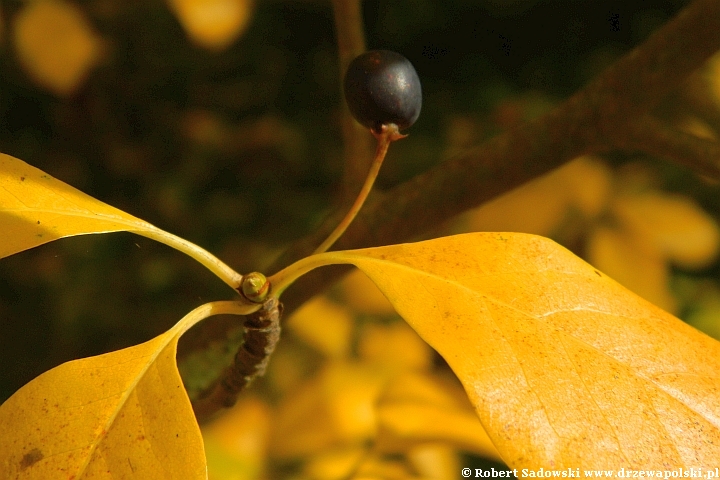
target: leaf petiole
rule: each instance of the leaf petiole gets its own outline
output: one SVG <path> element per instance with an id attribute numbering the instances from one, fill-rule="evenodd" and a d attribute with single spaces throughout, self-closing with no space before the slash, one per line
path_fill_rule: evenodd
<path id="1" fill-rule="evenodd" d="M 138 228 L 134 229 L 130 228 L 127 231 L 143 236 L 167 245 L 191 257 L 204 266 L 219 278 L 236 291 L 240 288 L 243 276 L 234 270 L 211 253 L 199 246 L 182 238 L 158 228 L 150 224 L 145 223 L 142 229 Z"/>

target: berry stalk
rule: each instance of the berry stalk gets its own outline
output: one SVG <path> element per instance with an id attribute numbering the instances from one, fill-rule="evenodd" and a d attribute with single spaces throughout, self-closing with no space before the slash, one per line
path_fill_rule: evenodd
<path id="1" fill-rule="evenodd" d="M 349 211 L 333 231 L 312 254 L 318 254 L 327 251 L 345 231 L 357 215 L 368 196 L 373 186 L 386 155 L 389 146 L 392 142 L 405 137 L 406 135 L 400 134 L 396 124 L 391 123 L 380 126 L 380 132 L 372 131 L 378 142 L 374 158 L 370 170 L 360 191 Z"/>

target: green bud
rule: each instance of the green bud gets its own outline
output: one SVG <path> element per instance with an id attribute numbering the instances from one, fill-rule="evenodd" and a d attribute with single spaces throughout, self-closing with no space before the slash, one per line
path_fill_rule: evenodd
<path id="1" fill-rule="evenodd" d="M 270 283 L 262 273 L 257 272 L 253 272 L 243 276 L 241 287 L 242 294 L 250 301 L 256 303 L 263 303 L 270 291 Z"/>

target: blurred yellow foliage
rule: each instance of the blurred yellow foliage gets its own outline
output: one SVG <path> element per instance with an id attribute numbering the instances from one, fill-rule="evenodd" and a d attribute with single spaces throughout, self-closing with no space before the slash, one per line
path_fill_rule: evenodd
<path id="1" fill-rule="evenodd" d="M 168 0 L 169 6 L 175 13 L 190 39 L 200 46 L 212 50 L 223 50 L 240 37 L 247 27 L 252 17 L 254 6 L 254 0 Z"/>
<path id="2" fill-rule="evenodd" d="M 500 461 L 497 451 L 482 426 L 464 391 L 459 385 L 451 384 L 436 376 L 425 373 L 414 373 L 410 372 L 397 377 L 387 386 L 378 402 L 377 411 L 379 433 L 376 446 L 379 450 L 392 452 L 406 451 L 415 446 L 436 442 L 442 442 L 482 456 Z"/>
<path id="3" fill-rule="evenodd" d="M 607 274 L 615 280 L 631 289 L 636 293 L 667 311 L 672 312 L 677 311 L 677 302 L 668 287 L 669 274 L 664 257 L 653 245 L 634 233 L 607 226 L 601 225 L 593 229 L 588 239 L 588 243 L 586 247 L 586 256 L 589 262 Z"/>
<path id="4" fill-rule="evenodd" d="M 485 204 L 466 217 L 467 229 L 473 231 L 521 232 L 549 236 L 559 225 L 568 213 L 569 208 L 574 207 L 587 215 L 597 215 L 605 203 L 610 191 L 611 172 L 602 162 L 590 157 L 582 157 L 546 175 Z"/>
<path id="5" fill-rule="evenodd" d="M 83 83 L 89 71 L 99 61 L 101 50 L 101 40 L 94 31 L 81 10 L 73 4 L 60 0 L 35 0 L 28 3 L 17 15 L 14 21 L 14 43 L 19 60 L 29 77 L 40 86 L 57 95 L 70 95 Z"/>
<path id="6" fill-rule="evenodd" d="M 287 320 L 287 327 L 299 337 L 325 355 L 332 357 L 343 357 L 349 353 L 350 343 L 350 337 L 354 320 L 351 312 L 342 306 L 332 302 L 323 296 L 319 296 L 304 305 Z"/>
<path id="7" fill-rule="evenodd" d="M 315 377 L 283 399 L 274 417 L 271 455 L 283 459 L 297 458 L 311 455 L 339 445 L 360 445 L 374 437 L 376 428 L 374 406 L 386 379 L 378 369 L 358 362 L 346 361 L 336 361 L 327 364 Z"/>
<path id="8" fill-rule="evenodd" d="M 473 231 L 507 231 L 531 233 L 547 236 L 559 235 L 562 244 L 562 228 L 579 215 L 584 237 L 585 250 L 584 255 L 589 262 L 625 286 L 669 312 L 677 314 L 678 304 L 669 287 L 669 263 L 688 269 L 702 268 L 714 260 L 720 245 L 720 229 L 716 221 L 690 198 L 663 192 L 652 187 L 649 173 L 641 168 L 626 168 L 621 172 L 613 172 L 599 160 L 591 157 L 582 157 L 467 214 L 463 228 Z M 695 123 L 688 128 L 699 128 Z"/>
<path id="9" fill-rule="evenodd" d="M 456 450 L 444 444 L 424 444 L 415 447 L 409 450 L 407 456 L 413 469 L 421 474 L 423 478 L 438 480 L 454 480 L 462 467 L 461 462 Z"/>
<path id="10" fill-rule="evenodd" d="M 430 367 L 432 362 L 433 350 L 404 322 L 395 322 L 388 325 L 384 325 L 368 323 L 364 325 L 358 343 L 358 354 L 361 359 L 369 363 L 379 365 L 392 372 L 426 369 Z"/>
<path id="11" fill-rule="evenodd" d="M 343 301 L 351 308 L 357 312 L 376 315 L 393 315 L 395 312 L 391 304 L 370 279 L 365 274 L 358 270 L 353 270 L 341 283 L 341 287 L 343 294 Z"/>
<path id="12" fill-rule="evenodd" d="M 656 192 L 649 192 L 641 194 L 617 196 L 611 207 L 612 212 L 622 224 L 648 240 L 664 257 L 682 268 L 693 269 L 704 267 L 715 258 L 720 242 L 720 233 L 717 223 L 698 206 L 694 201 L 687 197 Z"/>
<path id="13" fill-rule="evenodd" d="M 221 418 L 204 427 L 202 431 L 208 463 L 208 479 L 213 480 L 249 480 L 259 478 L 264 470 L 270 431 L 271 415 L 270 408 L 260 399 L 252 395 L 246 395 L 239 400 L 237 404 L 224 414 Z"/>

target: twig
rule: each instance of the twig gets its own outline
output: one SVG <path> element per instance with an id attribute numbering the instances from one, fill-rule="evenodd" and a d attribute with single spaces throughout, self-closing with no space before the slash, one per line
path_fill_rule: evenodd
<path id="1" fill-rule="evenodd" d="M 206 393 L 193 403 L 193 408 L 198 421 L 202 422 L 210 418 L 213 414 L 222 409 L 234 405 L 240 392 L 250 384 L 256 378 L 264 375 L 269 359 L 275 348 L 280 336 L 280 320 L 282 313 L 282 304 L 276 299 L 271 297 L 263 305 L 260 310 L 247 316 L 244 323 L 245 333 L 243 343 L 237 352 L 233 364 L 226 369 L 212 387 Z"/>
<path id="2" fill-rule="evenodd" d="M 652 117 L 648 116 L 630 126 L 625 132 L 624 136 L 615 141 L 615 145 L 627 150 L 636 150 L 686 166 L 697 172 L 716 179 L 720 178 L 720 142 L 701 138 L 670 127 Z"/>

